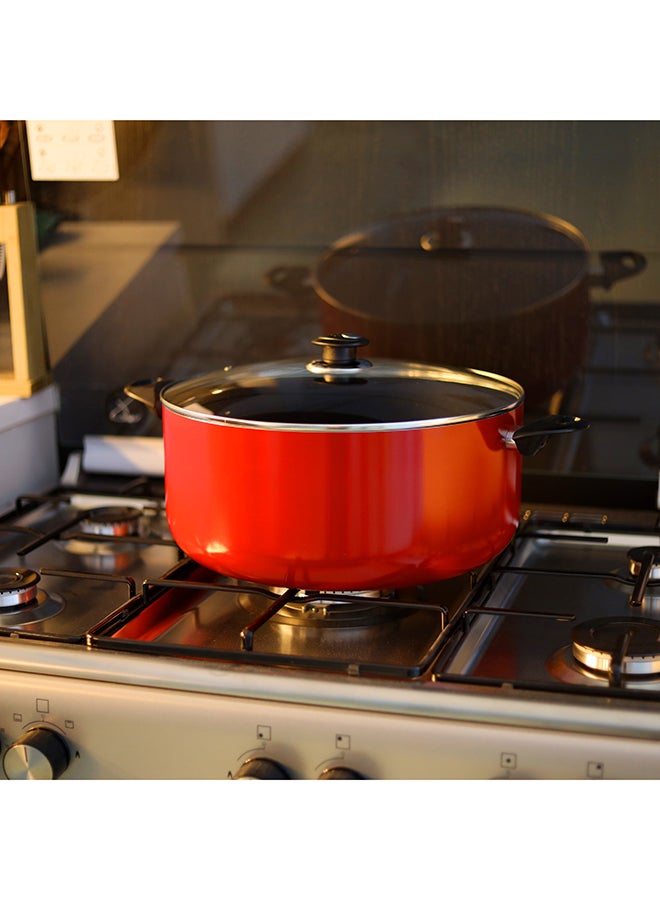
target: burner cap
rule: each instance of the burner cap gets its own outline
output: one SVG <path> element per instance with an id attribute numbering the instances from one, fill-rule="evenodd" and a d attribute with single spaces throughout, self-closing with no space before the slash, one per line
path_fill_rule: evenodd
<path id="1" fill-rule="evenodd" d="M 581 623 L 572 629 L 573 653 L 576 660 L 587 668 L 598 672 L 611 673 L 613 664 L 620 665 L 621 671 L 627 675 L 650 675 L 660 672 L 660 620 L 644 618 L 622 618 L 597 619 Z"/>
<path id="2" fill-rule="evenodd" d="M 125 536 L 138 534 L 138 523 L 141 513 L 139 509 L 131 507 L 109 506 L 88 510 L 81 522 L 81 531 L 87 534 L 100 535 Z"/>
<path id="3" fill-rule="evenodd" d="M 649 547 L 638 547 L 630 549 L 627 554 L 629 565 L 629 572 L 634 577 L 638 576 L 645 562 L 650 564 L 649 577 L 649 581 L 660 580 L 660 547 L 647 546 Z"/>
<path id="4" fill-rule="evenodd" d="M 37 592 L 37 585 L 41 578 L 34 570 L 19 568 L 1 568 L 0 573 L 0 607 L 5 608 L 27 603 L 35 599 Z"/>

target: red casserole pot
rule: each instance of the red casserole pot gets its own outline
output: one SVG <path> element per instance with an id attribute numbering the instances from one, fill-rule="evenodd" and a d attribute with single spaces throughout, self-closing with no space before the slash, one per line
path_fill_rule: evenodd
<path id="1" fill-rule="evenodd" d="M 127 393 L 162 412 L 167 519 L 174 539 L 192 560 L 225 575 L 266 585 L 328 591 L 401 588 L 456 576 L 480 566 L 504 549 L 517 528 L 521 499 L 521 453 L 538 451 L 551 434 L 587 427 L 582 420 L 557 415 L 523 428 L 524 391 L 517 383 L 495 374 L 382 359 L 370 362 L 356 358 L 357 347 L 369 342 L 353 335 L 333 335 L 313 341 L 323 347 L 322 359 L 307 363 L 295 360 L 237 367 L 180 383 L 140 382 L 126 387 Z"/>

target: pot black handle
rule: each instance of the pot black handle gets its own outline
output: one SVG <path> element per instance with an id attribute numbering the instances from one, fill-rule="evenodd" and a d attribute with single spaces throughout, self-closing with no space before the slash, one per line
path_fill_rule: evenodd
<path id="1" fill-rule="evenodd" d="M 302 266 L 276 266 L 265 273 L 263 277 L 266 284 L 270 287 L 282 292 L 285 292 L 293 296 L 308 292 L 312 286 L 311 281 L 311 270 Z"/>
<path id="2" fill-rule="evenodd" d="M 164 388 L 173 383 L 159 376 L 155 378 L 139 380 L 124 387 L 124 393 L 129 397 L 141 403 L 152 411 L 160 418 L 162 418 L 162 410 L 161 393 Z"/>
<path id="3" fill-rule="evenodd" d="M 645 269 L 647 264 L 645 256 L 639 252 L 624 250 L 620 251 L 603 251 L 599 253 L 599 259 L 602 268 L 600 272 L 594 272 L 589 275 L 589 284 L 593 287 L 601 287 L 608 289 L 618 281 L 637 275 Z"/>
<path id="4" fill-rule="evenodd" d="M 555 435 L 586 430 L 590 425 L 583 418 L 564 415 L 552 415 L 523 426 L 507 436 L 506 442 L 507 446 L 515 447 L 521 455 L 530 456 L 536 455 L 546 444 L 549 439 Z"/>

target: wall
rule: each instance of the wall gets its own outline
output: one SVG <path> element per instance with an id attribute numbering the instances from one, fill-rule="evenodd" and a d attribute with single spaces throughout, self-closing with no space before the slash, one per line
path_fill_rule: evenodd
<path id="1" fill-rule="evenodd" d="M 120 177 L 117 183 L 32 183 L 32 195 L 38 206 L 66 220 L 82 223 L 167 223 L 177 228 L 177 241 L 157 253 L 148 271 L 122 295 L 121 304 L 140 305 L 140 321 L 156 315 L 171 340 L 158 343 L 170 355 L 164 366 L 180 377 L 223 365 L 306 353 L 319 325 L 316 308 L 301 297 L 286 297 L 270 289 L 267 276 L 274 266 L 311 268 L 324 249 L 340 236 L 391 215 L 437 205 L 505 205 L 556 215 L 578 227 L 593 249 L 632 249 L 646 254 L 648 267 L 641 275 L 594 294 L 595 298 L 656 303 L 660 297 L 660 235 L 656 224 L 660 178 L 660 122 L 420 121 L 217 122 L 116 122 Z M 50 333 L 59 347 L 70 342 L 72 322 L 54 315 L 56 257 L 68 238 L 62 225 L 43 255 L 49 264 L 42 286 Z M 76 349 L 81 360 L 101 359 L 106 335 L 105 320 L 75 340 L 94 340 L 94 345 Z M 93 301 L 72 265 L 67 286 L 73 316 Z M 123 359 L 140 360 L 148 376 L 142 333 L 122 333 Z M 118 387 L 129 368 L 106 366 L 95 387 L 98 398 L 110 391 L 108 368 L 115 373 Z M 153 268 L 164 260 L 169 253 L 166 269 L 159 273 Z M 110 266 L 116 249 L 106 246 Z M 56 287 L 62 303 L 61 280 Z"/>

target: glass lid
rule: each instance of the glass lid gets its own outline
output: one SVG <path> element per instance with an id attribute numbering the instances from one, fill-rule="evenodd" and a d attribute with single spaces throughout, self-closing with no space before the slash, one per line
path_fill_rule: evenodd
<path id="1" fill-rule="evenodd" d="M 322 348 L 322 358 L 312 361 L 299 359 L 236 367 L 165 387 L 161 396 L 163 406 L 185 416 L 225 424 L 289 430 L 333 431 L 337 430 L 370 431 L 425 427 L 475 420 L 496 415 L 516 407 L 523 401 L 524 391 L 520 385 L 502 376 L 469 369 L 459 369 L 382 359 L 370 361 L 357 357 L 357 349 L 369 342 L 361 336 L 341 334 L 320 337 L 312 342 Z"/>
<path id="2" fill-rule="evenodd" d="M 321 260 L 315 273 L 317 290 L 327 302 L 360 315 L 389 322 L 464 323 L 481 322 L 517 314 L 541 305 L 571 289 L 587 272 L 587 249 L 582 235 L 573 227 L 559 219 L 514 209 L 467 207 L 428 210 L 397 217 L 340 239 Z"/>

